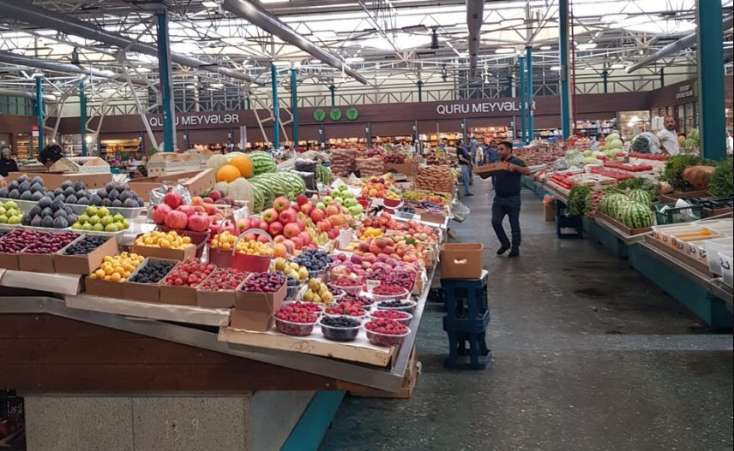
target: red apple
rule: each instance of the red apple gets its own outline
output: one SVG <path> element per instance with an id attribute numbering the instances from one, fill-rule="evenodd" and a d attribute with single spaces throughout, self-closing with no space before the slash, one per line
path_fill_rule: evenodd
<path id="1" fill-rule="evenodd" d="M 223 197 L 222 193 L 217 190 L 212 190 L 208 195 L 208 197 L 212 199 L 214 201 L 216 201 L 222 198 Z"/>
<path id="2" fill-rule="evenodd" d="M 203 206 L 207 214 L 212 215 L 214 215 L 217 211 L 217 210 L 214 204 L 210 203 L 205 203 Z"/>
<path id="3" fill-rule="evenodd" d="M 303 220 L 299 219 L 297 219 L 295 223 L 298 226 L 299 230 L 300 231 L 306 230 L 305 229 L 305 223 Z"/>
<path id="4" fill-rule="evenodd" d="M 305 204 L 309 202 L 309 198 L 304 194 L 299 194 L 296 199 L 296 201 L 299 206 L 303 206 Z"/>
<path id="5" fill-rule="evenodd" d="M 198 196 L 194 196 L 193 198 L 192 196 L 192 200 L 191 204 L 195 206 L 198 205 L 203 205 L 204 201 L 203 201 L 202 197 Z"/>
<path id="6" fill-rule="evenodd" d="M 164 224 L 166 217 L 172 210 L 167 204 L 163 203 L 155 206 L 153 209 L 152 217 L 154 222 L 157 224 Z"/>
<path id="7" fill-rule="evenodd" d="M 183 202 L 183 201 L 180 195 L 172 191 L 169 191 L 164 195 L 163 202 L 173 209 L 178 208 Z"/>
<path id="8" fill-rule="evenodd" d="M 292 223 L 296 221 L 297 217 L 297 213 L 294 209 L 290 208 L 287 209 L 282 211 L 281 211 L 278 218 L 281 223 L 286 224 Z"/>
<path id="9" fill-rule="evenodd" d="M 316 223 L 317 223 L 323 220 L 326 216 L 324 210 L 318 208 L 314 208 L 310 213 L 310 218 Z"/>
<path id="10" fill-rule="evenodd" d="M 302 248 L 304 244 L 302 240 L 298 235 L 290 240 L 295 248 L 296 249 L 300 249 Z"/>
<path id="11" fill-rule="evenodd" d="M 204 232 L 209 228 L 210 224 L 210 220 L 209 216 L 202 212 L 194 214 L 188 218 L 188 228 L 193 231 L 200 232 Z"/>
<path id="12" fill-rule="evenodd" d="M 280 212 L 290 207 L 290 201 L 287 197 L 281 196 L 280 196 L 273 201 L 273 207 L 276 211 Z"/>
<path id="13" fill-rule="evenodd" d="M 326 232 L 332 229 L 332 225 L 328 219 L 324 219 L 326 220 L 319 221 L 317 224 L 319 231 Z"/>
<path id="14" fill-rule="evenodd" d="M 283 230 L 283 224 L 277 221 L 273 221 L 275 222 L 271 222 L 268 228 L 268 232 L 273 236 L 275 236 L 281 234 Z"/>
<path id="15" fill-rule="evenodd" d="M 308 232 L 302 231 L 301 233 L 300 231 L 299 237 L 304 244 L 307 244 L 311 242 L 311 238 Z"/>
<path id="16" fill-rule="evenodd" d="M 310 213 L 313 209 L 314 208 L 312 203 L 309 202 L 301 205 L 300 206 L 299 210 L 307 215 L 311 214 Z"/>
<path id="17" fill-rule="evenodd" d="M 257 241 L 258 241 L 262 243 L 268 243 L 270 242 L 270 238 L 267 235 L 261 234 L 259 236 L 258 234 Z"/>
<path id="18" fill-rule="evenodd" d="M 327 231 L 327 234 L 330 239 L 334 239 L 338 237 L 339 233 L 339 230 L 335 228 L 334 228 Z"/>
<path id="19" fill-rule="evenodd" d="M 288 238 L 293 238 L 299 235 L 301 231 L 297 224 L 295 223 L 289 223 L 284 226 L 283 230 L 283 234 Z"/>
<path id="20" fill-rule="evenodd" d="M 278 219 L 278 213 L 274 208 L 270 208 L 270 209 L 265 210 L 262 215 L 263 220 L 268 223 L 272 223 Z"/>
<path id="21" fill-rule="evenodd" d="M 247 230 L 250 228 L 251 224 L 249 217 L 244 219 L 238 221 L 238 227 L 242 230 Z"/>
<path id="22" fill-rule="evenodd" d="M 332 204 L 332 205 L 327 206 L 325 210 L 327 216 L 331 216 L 335 215 L 339 213 L 339 208 L 336 206 Z"/>

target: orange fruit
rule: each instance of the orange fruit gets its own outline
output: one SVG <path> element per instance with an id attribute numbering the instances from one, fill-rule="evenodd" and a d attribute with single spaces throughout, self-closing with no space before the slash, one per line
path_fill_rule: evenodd
<path id="1" fill-rule="evenodd" d="M 248 178 L 252 177 L 254 173 L 253 164 L 250 158 L 246 156 L 236 156 L 229 161 L 229 165 L 235 166 L 239 171 L 240 175 L 243 177 Z"/>
<path id="2" fill-rule="evenodd" d="M 236 166 L 229 164 L 224 165 L 217 170 L 216 177 L 217 182 L 231 182 L 240 177 L 241 175 L 239 170 Z"/>

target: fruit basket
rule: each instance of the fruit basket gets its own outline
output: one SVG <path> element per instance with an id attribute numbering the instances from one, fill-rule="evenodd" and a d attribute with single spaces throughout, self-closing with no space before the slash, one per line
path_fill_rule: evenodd
<path id="1" fill-rule="evenodd" d="M 320 314 L 315 307 L 299 302 L 288 303 L 279 309 L 275 315 L 275 319 L 276 329 L 283 334 L 294 336 L 307 336 L 311 334 L 320 317 Z"/>
<path id="2" fill-rule="evenodd" d="M 375 301 L 379 303 L 384 301 L 401 300 L 405 299 L 409 296 L 410 292 L 409 290 L 403 287 L 396 285 L 390 285 L 380 284 L 372 290 L 372 296 Z"/>
<path id="3" fill-rule="evenodd" d="M 411 300 L 396 300 L 395 299 L 391 300 L 377 301 L 376 308 L 379 310 L 395 310 L 407 312 L 412 314 L 415 310 L 417 303 Z"/>
<path id="4" fill-rule="evenodd" d="M 319 324 L 323 336 L 329 340 L 341 342 L 345 342 L 354 341 L 357 337 L 361 328 L 361 322 L 358 320 L 348 316 L 328 316 L 321 318 Z"/>
<path id="5" fill-rule="evenodd" d="M 400 346 L 405 338 L 411 333 L 410 328 L 396 321 L 387 319 L 375 319 L 365 324 L 365 329 L 367 337 L 370 343 L 376 346 L 381 346 L 385 347 L 394 346 Z"/>
<path id="6" fill-rule="evenodd" d="M 362 291 L 363 284 L 358 281 L 355 281 L 356 283 L 352 285 L 347 285 L 337 282 L 330 282 L 328 285 L 330 289 L 334 289 L 343 291 L 345 293 L 357 295 Z"/>
<path id="7" fill-rule="evenodd" d="M 370 314 L 370 319 L 387 319 L 394 320 L 406 326 L 409 326 L 412 320 L 413 316 L 412 314 L 404 311 L 398 310 L 376 310 Z"/>
<path id="8" fill-rule="evenodd" d="M 278 331 L 284 334 L 294 336 L 306 336 L 311 335 L 315 326 L 318 322 L 316 319 L 312 322 L 305 323 L 289 321 L 281 319 L 276 316 L 275 321 L 276 327 Z"/>
<path id="9" fill-rule="evenodd" d="M 368 309 L 358 301 L 344 301 L 346 302 L 341 302 L 326 308 L 324 312 L 326 316 L 337 317 L 348 317 L 360 321 L 366 318 L 368 314 Z"/>
<path id="10" fill-rule="evenodd" d="M 262 244 L 267 244 L 272 242 L 272 237 L 265 231 L 261 229 L 250 229 L 246 233 L 242 233 L 235 244 L 233 252 L 231 267 L 246 272 L 266 272 L 269 270 L 272 258 L 272 255 L 252 255 L 237 251 L 242 248 L 241 247 L 242 240 L 248 235 L 253 234 L 257 236 L 262 236 L 267 238 L 267 242 Z"/>
<path id="11" fill-rule="evenodd" d="M 137 218 L 145 213 L 147 209 L 146 207 L 131 208 L 117 207 L 105 207 L 113 214 L 119 214 L 127 219 L 133 219 Z M 90 205 L 74 204 L 67 204 L 72 210 L 76 214 L 83 214 L 86 208 Z"/>

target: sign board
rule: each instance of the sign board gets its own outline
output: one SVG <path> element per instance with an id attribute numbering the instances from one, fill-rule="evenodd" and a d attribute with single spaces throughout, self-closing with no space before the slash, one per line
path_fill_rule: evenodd
<path id="1" fill-rule="evenodd" d="M 175 124 L 177 128 L 212 128 L 225 125 L 240 125 L 240 120 L 239 113 L 233 112 L 202 112 L 198 113 L 192 113 L 176 115 L 175 120 Z M 157 129 L 163 128 L 163 121 L 162 116 L 158 115 L 146 117 L 151 128 Z"/>
<path id="2" fill-rule="evenodd" d="M 681 100 L 689 97 L 693 97 L 694 93 L 693 86 L 689 84 L 686 84 L 679 87 L 675 97 L 676 97 L 676 100 Z"/>
<path id="3" fill-rule="evenodd" d="M 486 100 L 469 103 L 461 103 L 457 102 L 447 103 L 440 103 L 436 105 L 435 110 L 439 116 L 462 116 L 471 114 L 492 113 L 513 113 L 519 111 L 519 102 L 515 100 L 489 101 Z"/>

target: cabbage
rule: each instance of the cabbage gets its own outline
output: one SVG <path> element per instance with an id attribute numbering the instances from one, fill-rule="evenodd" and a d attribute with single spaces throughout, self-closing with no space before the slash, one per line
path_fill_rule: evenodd
<path id="1" fill-rule="evenodd" d="M 623 144 L 621 140 L 619 138 L 613 139 L 606 138 L 608 139 L 605 142 L 605 147 L 608 148 L 623 148 Z"/>
<path id="2" fill-rule="evenodd" d="M 586 165 L 600 165 L 604 163 L 600 160 L 596 158 L 587 156 L 583 159 L 583 163 Z"/>
<path id="3" fill-rule="evenodd" d="M 239 178 L 228 184 L 228 196 L 234 200 L 241 201 L 246 201 L 251 209 L 254 208 L 254 189 L 250 182 L 249 182 L 244 178 Z"/>
<path id="4" fill-rule="evenodd" d="M 222 166 L 228 163 L 228 156 L 220 154 L 215 154 L 210 157 L 207 162 L 207 167 L 212 169 L 217 170 Z"/>
<path id="5" fill-rule="evenodd" d="M 614 133 L 610 133 L 606 138 L 607 141 L 612 140 L 621 140 L 619 134 L 615 132 Z"/>
<path id="6" fill-rule="evenodd" d="M 218 191 L 224 195 L 225 196 L 227 196 L 229 191 L 229 183 L 224 181 L 222 182 L 215 183 L 214 190 Z"/>

